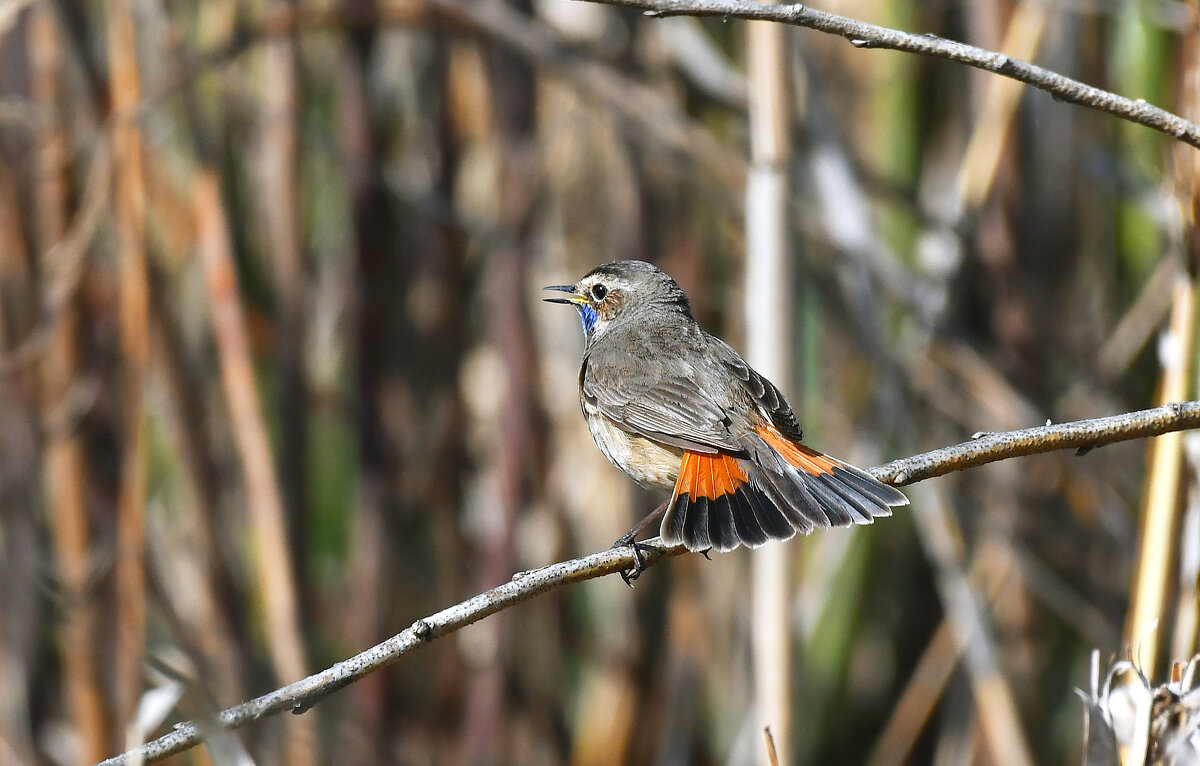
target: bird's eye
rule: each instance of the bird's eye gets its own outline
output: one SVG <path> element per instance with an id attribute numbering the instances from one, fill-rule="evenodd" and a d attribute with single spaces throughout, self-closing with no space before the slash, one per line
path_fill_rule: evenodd
<path id="1" fill-rule="evenodd" d="M 596 283 L 591 289 L 591 294 L 596 301 L 602 301 L 606 296 L 609 290 L 602 284 Z"/>

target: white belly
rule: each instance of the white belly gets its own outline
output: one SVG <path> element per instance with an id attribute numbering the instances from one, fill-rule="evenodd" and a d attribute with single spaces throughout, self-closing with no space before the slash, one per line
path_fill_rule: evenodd
<path id="1" fill-rule="evenodd" d="M 608 460 L 642 485 L 650 487 L 669 488 L 673 487 L 679 471 L 683 451 L 678 448 L 661 445 L 646 438 L 626 431 L 614 425 L 585 401 L 583 405 L 586 420 L 593 440 Z"/>

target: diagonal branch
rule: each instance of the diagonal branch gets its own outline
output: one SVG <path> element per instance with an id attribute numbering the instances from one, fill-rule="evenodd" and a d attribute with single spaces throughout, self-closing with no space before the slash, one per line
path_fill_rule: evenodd
<path id="1" fill-rule="evenodd" d="M 1200 125 L 1139 99 L 1130 99 L 1078 81 L 1037 65 L 996 52 L 929 34 L 910 33 L 807 7 L 799 4 L 777 5 L 748 0 L 587 0 L 604 4 L 639 9 L 652 16 L 690 15 L 731 17 L 779 22 L 808 28 L 845 38 L 857 47 L 889 49 L 932 56 L 958 62 L 1023 82 L 1050 93 L 1056 100 L 1087 106 L 1168 134 L 1196 148 L 1200 148 Z"/>
<path id="2" fill-rule="evenodd" d="M 634 564 L 633 549 L 627 545 L 518 574 L 509 582 L 415 622 L 411 627 L 367 650 L 318 673 L 221 712 L 216 718 L 220 725 L 236 728 L 286 710 L 301 714 L 329 694 L 392 663 L 428 643 L 532 597 L 566 585 L 630 569 Z M 1200 427 L 1200 400 L 1108 417 L 983 435 L 963 443 L 887 463 L 869 471 L 880 480 L 897 485 L 904 485 L 1003 459 L 1072 448 L 1083 452 L 1102 445 Z M 131 752 L 108 759 L 98 766 L 121 766 L 158 761 L 196 746 L 202 739 L 201 724 L 186 721 L 167 734 Z M 657 537 L 640 548 L 645 568 L 686 551 L 682 547 L 666 548 Z"/>

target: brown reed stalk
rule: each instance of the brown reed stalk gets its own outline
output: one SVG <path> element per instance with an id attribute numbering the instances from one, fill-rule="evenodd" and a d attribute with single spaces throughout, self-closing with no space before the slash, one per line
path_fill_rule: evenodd
<path id="1" fill-rule="evenodd" d="M 139 72 L 135 54 L 136 42 L 131 0 L 115 0 L 107 5 L 108 50 L 113 120 L 114 181 L 113 220 L 117 252 L 120 341 L 122 368 L 121 474 L 117 511 L 116 560 L 116 722 L 121 728 L 132 724 L 142 685 L 142 662 L 145 640 L 145 490 L 146 476 L 144 387 L 149 355 L 148 296 L 145 245 L 145 204 L 140 129 L 133 116 L 140 99 Z M 135 740 L 141 737 L 131 730 L 130 737 Z"/>
<path id="2" fill-rule="evenodd" d="M 303 678 L 307 662 L 299 620 L 296 588 L 280 492 L 251 360 L 249 337 L 239 294 L 237 278 L 218 178 L 211 169 L 200 169 L 194 183 L 194 202 L 199 252 L 206 281 L 213 334 L 217 349 L 227 405 L 245 484 L 248 512 L 254 539 L 255 570 L 261 603 L 265 611 L 266 634 L 275 675 L 281 680 Z M 294 719 L 289 722 L 284 760 L 293 764 L 312 763 L 315 756 L 315 728 L 310 722 Z"/>
<path id="3" fill-rule="evenodd" d="M 62 597 L 60 654 L 62 658 L 66 707 L 79 743 L 78 759 L 94 762 L 110 747 L 106 707 L 93 646 L 100 627 L 96 604 L 89 591 L 89 563 L 92 550 L 87 507 L 87 468 L 83 444 L 69 418 L 62 417 L 80 372 L 77 342 L 78 312 L 72 304 L 63 308 L 63 317 L 49 337 L 40 366 L 41 404 L 45 434 L 42 459 L 44 492 Z M 37 236 L 43 279 L 52 282 L 62 266 L 52 258 L 54 247 L 66 235 L 68 200 L 68 146 L 59 111 L 62 82 L 62 47 L 52 8 L 43 5 L 34 9 L 30 21 L 30 46 L 33 96 L 52 118 L 39 134 L 37 150 L 38 182 L 35 189 Z"/>
<path id="4" fill-rule="evenodd" d="M 982 107 L 971 134 L 957 178 L 956 187 L 962 209 L 959 213 L 976 210 L 984 203 L 993 185 L 1003 152 L 1009 145 L 1008 137 L 1025 87 L 1018 81 L 1001 78 L 992 78 L 987 81 Z M 1013 9 L 1000 50 L 1017 58 L 1033 60 L 1038 52 L 1047 22 L 1048 10 L 1043 4 L 1032 0 L 1022 0 Z"/>
<path id="5" fill-rule="evenodd" d="M 977 720 L 984 737 L 984 744 L 995 762 L 1018 766 L 1031 766 L 1034 762 L 1021 722 L 1013 692 L 1000 667 L 996 639 L 985 616 L 984 603 L 980 589 L 968 578 L 964 565 L 965 553 L 962 531 L 942 492 L 934 485 L 923 485 L 913 490 L 913 513 L 927 556 L 934 565 L 942 603 L 968 673 L 977 710 Z"/>
<path id="6" fill-rule="evenodd" d="M 1200 651 L 1200 483 L 1195 479 L 1200 471 L 1200 464 L 1193 452 L 1190 456 L 1187 507 L 1178 520 L 1176 558 L 1178 562 L 1178 590 L 1173 615 L 1175 622 L 1171 644 L 1170 662 L 1187 661 Z M 1191 268 L 1194 276 L 1200 263 L 1200 153 L 1176 145 L 1173 150 L 1175 197 L 1180 215 L 1181 239 L 1185 261 Z M 1200 117 L 1200 9 L 1193 4 L 1190 8 L 1191 20 L 1182 39 L 1179 52 L 1179 113 L 1192 120 Z M 1196 368 L 1193 385 L 1200 379 L 1200 368 Z"/>
<path id="7" fill-rule="evenodd" d="M 305 491 L 308 447 L 308 389 L 304 363 L 306 286 L 300 213 L 300 143 L 297 133 L 299 124 L 301 60 L 299 40 L 294 30 L 292 35 L 270 40 L 264 46 L 265 67 L 263 86 L 261 150 L 261 200 L 266 244 L 272 268 L 276 306 L 275 363 L 280 433 L 279 480 L 291 543 L 296 551 L 307 550 Z M 297 0 L 274 0 L 270 5 L 275 12 L 298 11 L 300 4 Z M 301 565 L 294 574 L 301 584 L 306 579 Z M 303 556 L 296 556 L 293 562 L 302 563 Z"/>
<path id="8" fill-rule="evenodd" d="M 1165 645 L 1154 628 L 1162 618 L 1171 577 L 1170 564 L 1176 560 L 1178 541 L 1175 535 L 1181 504 L 1180 492 L 1183 469 L 1183 434 L 1174 433 L 1150 442 L 1148 476 L 1140 523 L 1138 552 L 1124 634 L 1125 646 L 1131 651 L 1137 648 L 1134 662 L 1152 679 L 1160 657 L 1158 646 Z M 1195 285 L 1188 277 L 1180 277 L 1175 287 L 1157 400 L 1161 403 L 1180 401 L 1186 398 L 1189 386 L 1195 341 L 1196 309 Z"/>

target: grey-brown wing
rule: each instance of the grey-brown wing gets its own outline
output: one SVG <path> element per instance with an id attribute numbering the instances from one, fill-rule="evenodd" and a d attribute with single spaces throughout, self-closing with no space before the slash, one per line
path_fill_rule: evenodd
<path id="1" fill-rule="evenodd" d="M 654 441 L 696 451 L 711 453 L 721 450 L 741 451 L 744 447 L 730 432 L 730 418 L 705 390 L 704 371 L 694 369 L 680 359 L 658 360 L 651 363 L 623 350 L 595 349 L 585 358 L 581 376 L 581 388 L 584 399 L 625 430 L 642 435 Z"/>
<path id="2" fill-rule="evenodd" d="M 768 416 L 775 427 L 788 438 L 798 442 L 802 440 L 803 432 L 795 413 L 784 396 L 772 382 L 752 368 L 730 347 L 721 340 L 713 338 L 714 353 L 720 356 L 724 366 L 741 384 L 749 396 Z"/>

